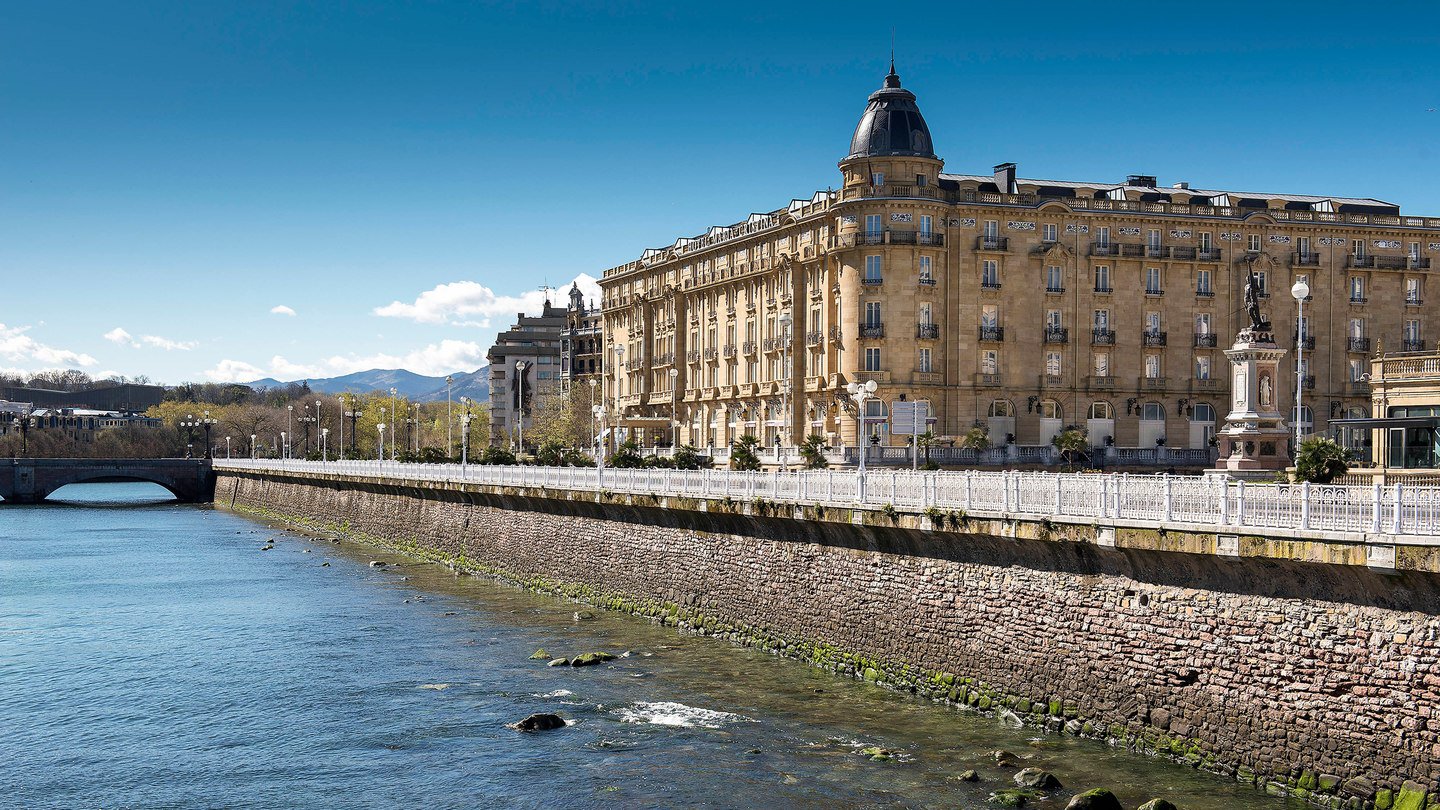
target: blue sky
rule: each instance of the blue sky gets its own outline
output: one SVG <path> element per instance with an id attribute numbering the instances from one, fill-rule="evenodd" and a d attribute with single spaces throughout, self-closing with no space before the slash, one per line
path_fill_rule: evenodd
<path id="1" fill-rule="evenodd" d="M 535 308 L 539 285 L 564 286 L 660 245 L 830 187 L 866 97 L 882 80 L 894 26 L 899 73 L 918 97 L 948 171 L 979 172 L 1013 159 L 1024 176 L 1111 181 L 1142 173 L 1203 187 L 1381 197 L 1412 213 L 1439 215 L 1440 5 L 1355 3 L 1031 4 L 1016 18 L 1005 4 L 872 4 L 416 3 L 208 3 L 36 3 L 7 5 L 0 45 L 0 369 L 32 371 L 60 365 L 167 381 L 325 376 L 379 366 L 436 374 L 477 368 L 492 337 L 521 308 Z"/>

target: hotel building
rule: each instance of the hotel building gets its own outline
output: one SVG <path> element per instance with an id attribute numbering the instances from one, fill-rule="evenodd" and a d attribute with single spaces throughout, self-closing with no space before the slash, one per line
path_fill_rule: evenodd
<path id="1" fill-rule="evenodd" d="M 894 402 L 925 401 L 934 433 L 955 438 L 980 425 L 997 445 L 1042 446 L 1067 425 L 1084 428 L 1093 447 L 1206 449 L 1227 411 L 1229 374 L 1223 352 L 1246 319 L 1242 292 L 1250 270 L 1263 286 L 1262 308 L 1287 349 L 1281 402 L 1292 411 L 1299 379 L 1306 430 L 1323 431 L 1329 420 L 1370 414 L 1369 359 L 1379 350 L 1419 351 L 1434 343 L 1437 322 L 1427 298 L 1432 259 L 1440 250 L 1440 218 L 1401 215 L 1397 205 L 1376 199 L 1218 190 L 1136 174 L 1118 182 L 1029 179 L 1007 162 L 987 174 L 945 173 L 920 108 L 893 70 L 870 98 L 840 167 L 841 187 L 643 252 L 639 258 L 602 273 L 603 328 L 611 362 L 603 364 L 607 401 L 642 438 L 721 448 L 743 433 L 789 446 L 814 433 L 841 447 L 867 441 L 902 445 L 888 417 Z M 859 411 L 845 385 L 871 379 L 878 389 Z M 1300 322 L 1289 288 L 1302 276 L 1312 290 Z M 1296 346 L 1304 346 L 1302 374 L 1295 375 Z"/>

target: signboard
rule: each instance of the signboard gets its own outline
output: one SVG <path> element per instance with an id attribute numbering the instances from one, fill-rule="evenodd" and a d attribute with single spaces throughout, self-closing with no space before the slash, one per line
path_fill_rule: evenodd
<path id="1" fill-rule="evenodd" d="M 914 401 L 894 402 L 890 404 L 891 432 L 902 435 L 920 435 L 926 432 L 929 412 L 928 401 Z"/>

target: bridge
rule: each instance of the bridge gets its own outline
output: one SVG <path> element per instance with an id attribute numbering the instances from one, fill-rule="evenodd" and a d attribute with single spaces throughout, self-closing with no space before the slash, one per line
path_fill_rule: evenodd
<path id="1" fill-rule="evenodd" d="M 215 481 L 210 461 L 203 459 L 62 459 L 17 458 L 0 462 L 0 496 L 6 504 L 38 504 L 64 485 L 80 483 L 149 482 L 163 487 L 183 503 L 201 503 L 213 500 Z"/>

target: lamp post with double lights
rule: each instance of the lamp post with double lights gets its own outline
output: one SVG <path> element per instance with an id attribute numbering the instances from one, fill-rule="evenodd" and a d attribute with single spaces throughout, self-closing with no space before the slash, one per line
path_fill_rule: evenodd
<path id="1" fill-rule="evenodd" d="M 869 380 L 863 383 L 852 382 L 847 385 L 846 390 L 854 400 L 857 408 L 856 425 L 856 442 L 859 455 L 858 473 L 863 484 L 865 469 L 866 457 L 868 450 L 865 433 L 866 423 L 866 410 L 865 406 L 868 399 L 872 398 L 877 387 L 875 380 Z"/>
<path id="2" fill-rule="evenodd" d="M 1304 301 L 1310 296 L 1310 289 L 1305 279 L 1300 277 L 1291 288 L 1292 297 L 1297 301 L 1297 322 L 1296 333 L 1297 337 L 1295 417 L 1295 452 L 1297 457 L 1303 436 L 1302 423 L 1303 419 L 1304 355 L 1304 346 L 1306 335 L 1303 307 Z"/>
<path id="3" fill-rule="evenodd" d="M 288 459 L 291 455 L 288 442 L 293 436 L 293 426 L 292 421 L 294 417 L 294 405 L 291 404 L 287 406 L 287 430 L 282 435 L 285 439 L 286 443 L 282 455 L 282 459 Z"/>
<path id="4" fill-rule="evenodd" d="M 786 467 L 781 440 L 782 434 L 786 443 L 793 444 L 789 435 L 791 419 L 790 408 L 790 385 L 792 377 L 789 361 L 790 329 L 793 322 L 790 312 L 781 312 L 778 321 L 781 332 L 780 336 L 782 351 L 781 381 L 782 389 L 782 420 L 780 429 L 777 433 L 777 456 L 781 470 L 785 471 Z"/>
<path id="5" fill-rule="evenodd" d="M 322 463 L 328 462 L 328 441 L 329 427 L 322 427 L 320 434 L 322 454 Z"/>
<path id="6" fill-rule="evenodd" d="M 304 435 L 302 446 L 302 458 L 308 457 L 309 449 L 309 441 L 311 433 L 311 426 L 317 423 L 318 417 L 309 414 L 309 405 L 305 406 L 306 415 L 298 417 L 298 421 L 302 424 Z"/>
<path id="7" fill-rule="evenodd" d="M 597 472 L 599 479 L 599 485 L 603 490 L 604 454 L 603 449 L 600 445 L 604 430 L 604 418 L 607 411 L 603 405 L 596 404 L 591 407 L 592 419 L 592 444 L 596 454 Z M 595 428 L 597 422 L 599 427 L 598 432 Z"/>
<path id="8" fill-rule="evenodd" d="M 525 413 L 525 398 L 524 393 L 525 373 L 526 365 L 524 360 L 515 363 L 518 392 L 516 420 L 517 430 L 517 459 L 524 454 L 523 432 Z"/>
<path id="9" fill-rule="evenodd" d="M 352 456 L 357 455 L 357 442 L 358 438 L 357 421 L 364 414 L 356 405 L 355 400 L 352 398 L 349 409 L 343 411 L 343 416 L 351 420 L 351 441 L 350 448 Z M 343 446 L 343 436 L 342 438 L 342 448 Z"/>
<path id="10" fill-rule="evenodd" d="M 595 392 L 598 381 L 592 377 L 588 380 L 590 391 L 590 401 L 592 416 L 595 412 L 596 407 L 595 398 Z M 592 450 L 596 449 L 597 439 L 597 434 L 594 421 L 591 421 L 591 430 L 590 443 Z"/>
<path id="11" fill-rule="evenodd" d="M 28 457 L 28 432 L 32 424 L 32 410 L 26 409 L 21 412 L 12 422 L 12 427 L 18 427 L 22 435 L 22 456 Z"/>
<path id="12" fill-rule="evenodd" d="M 672 367 L 669 372 L 669 376 L 671 388 L 672 407 L 671 422 L 672 429 L 671 444 L 672 455 L 679 444 L 678 439 L 679 426 L 678 411 L 678 385 L 677 385 L 679 373 L 678 369 Z"/>
<path id="13" fill-rule="evenodd" d="M 460 417 L 462 432 L 461 462 L 462 470 L 462 477 L 466 477 L 468 473 L 468 449 L 470 424 L 473 417 L 469 409 L 469 400 L 466 396 L 460 399 L 465 407 L 464 413 Z"/>
<path id="14" fill-rule="evenodd" d="M 396 460 L 397 446 L 395 424 L 397 408 L 396 404 L 397 388 L 391 387 L 389 391 L 391 398 L 390 425 L 391 445 L 391 461 Z"/>
<path id="15" fill-rule="evenodd" d="M 447 395 L 447 459 L 454 458 L 453 428 L 452 395 L 453 376 L 447 375 L 445 379 Z"/>
<path id="16" fill-rule="evenodd" d="M 615 378 L 616 382 L 615 398 L 617 422 L 615 434 L 615 444 L 617 452 L 622 439 L 624 406 L 621 400 L 622 392 L 621 375 L 627 373 L 624 364 L 625 345 L 615 345 L 614 350 L 617 357 Z"/>

